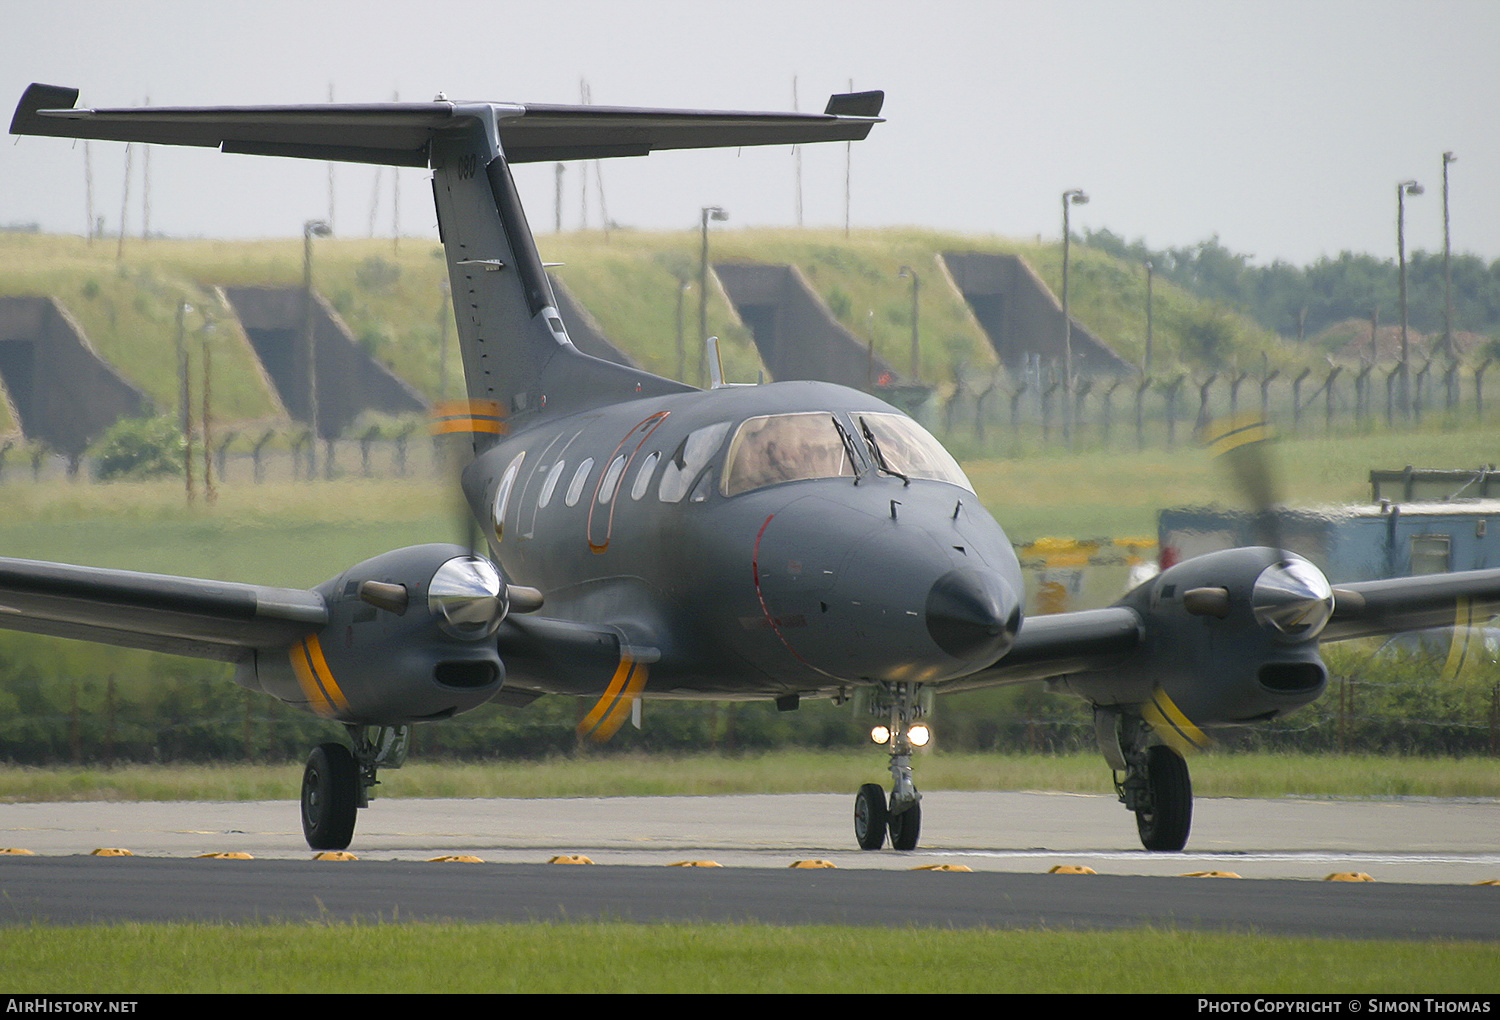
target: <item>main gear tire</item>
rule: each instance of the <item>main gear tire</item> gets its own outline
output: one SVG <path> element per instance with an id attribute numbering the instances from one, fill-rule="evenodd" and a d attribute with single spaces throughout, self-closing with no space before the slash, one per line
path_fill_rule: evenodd
<path id="1" fill-rule="evenodd" d="M 359 789 L 359 770 L 351 751 L 341 743 L 325 743 L 314 749 L 309 757 L 304 773 L 301 795 L 301 809 L 304 834 L 309 847 L 316 850 L 344 850 L 351 843 L 356 821 Z"/>
<path id="2" fill-rule="evenodd" d="M 1150 803 L 1149 809 L 1137 809 L 1136 814 L 1140 838 L 1147 851 L 1176 852 L 1185 848 L 1191 825 L 1193 798 L 1188 765 L 1181 755 L 1165 745 L 1153 745 L 1147 750 L 1146 779 Z"/>

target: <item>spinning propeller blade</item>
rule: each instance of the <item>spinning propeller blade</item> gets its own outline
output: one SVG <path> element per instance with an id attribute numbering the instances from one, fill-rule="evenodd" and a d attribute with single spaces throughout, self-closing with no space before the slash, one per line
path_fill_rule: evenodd
<path id="1" fill-rule="evenodd" d="M 449 491 L 453 500 L 456 541 L 469 549 L 471 557 L 488 561 L 487 541 L 481 534 L 481 523 L 465 497 L 463 474 L 478 453 L 507 431 L 500 405 L 488 401 L 459 400 L 439 403 L 433 408 L 429 431 L 437 442 L 449 476 Z M 506 603 L 510 612 L 529 613 L 541 608 L 544 599 L 537 589 L 506 582 Z"/>
<path id="2" fill-rule="evenodd" d="M 479 533 L 479 523 L 464 495 L 462 475 L 482 445 L 505 434 L 506 428 L 500 407 L 492 402 L 463 400 L 441 402 L 434 406 L 429 431 L 438 441 L 449 477 L 450 491 L 455 502 L 454 509 L 457 541 L 469 548 L 474 555 L 481 555 L 485 544 Z"/>
<path id="3" fill-rule="evenodd" d="M 1263 544 L 1284 552 L 1279 515 L 1280 502 L 1277 497 L 1274 473 L 1270 458 L 1270 446 L 1273 436 L 1271 426 L 1256 414 L 1241 414 L 1210 423 L 1205 430 L 1204 440 L 1213 456 L 1227 465 L 1255 517 L 1259 539 Z"/>

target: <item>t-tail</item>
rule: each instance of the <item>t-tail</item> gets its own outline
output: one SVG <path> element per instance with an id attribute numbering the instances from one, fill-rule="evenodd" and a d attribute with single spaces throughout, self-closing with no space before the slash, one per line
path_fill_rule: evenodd
<path id="1" fill-rule="evenodd" d="M 34 84 L 24 93 L 11 125 L 11 133 L 219 147 L 221 151 L 431 168 L 441 239 L 445 249 L 470 405 L 509 419 L 690 390 L 691 386 L 585 355 L 569 339 L 511 176 L 510 164 L 648 154 L 653 150 L 860 140 L 878 121 L 884 93 L 870 92 L 833 96 L 823 114 L 726 112 L 447 101 L 344 105 L 111 109 L 76 109 L 77 89 Z"/>

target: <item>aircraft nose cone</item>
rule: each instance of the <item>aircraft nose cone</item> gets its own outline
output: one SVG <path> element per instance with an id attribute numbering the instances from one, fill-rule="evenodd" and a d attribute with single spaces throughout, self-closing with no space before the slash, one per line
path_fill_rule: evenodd
<path id="1" fill-rule="evenodd" d="M 1313 638 L 1321 631 L 1333 612 L 1334 600 L 1331 588 L 1325 576 L 1312 564 L 1298 558 L 1289 558 L 1264 569 L 1256 580 L 1252 594 L 1252 604 L 1255 616 L 1260 623 L 1290 638 Z"/>
<path id="2" fill-rule="evenodd" d="M 1010 646 L 1019 627 L 1021 618 L 1019 602 L 1004 580 L 996 574 L 971 568 L 959 568 L 947 572 L 932 585 L 926 604 L 926 620 L 928 632 L 939 648 L 955 658 L 976 663 L 982 660 L 987 664 L 999 658 Z"/>

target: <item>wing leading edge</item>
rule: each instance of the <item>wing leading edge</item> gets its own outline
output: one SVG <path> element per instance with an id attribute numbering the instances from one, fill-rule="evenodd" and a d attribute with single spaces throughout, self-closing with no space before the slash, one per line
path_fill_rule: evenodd
<path id="1" fill-rule="evenodd" d="M 317 592 L 7 558 L 0 558 L 0 628 L 232 662 L 257 649 L 287 647 L 328 623 L 329 613 L 323 597 Z"/>

